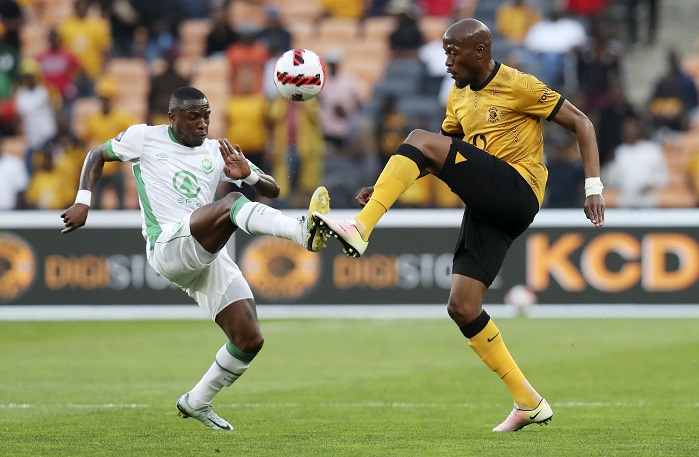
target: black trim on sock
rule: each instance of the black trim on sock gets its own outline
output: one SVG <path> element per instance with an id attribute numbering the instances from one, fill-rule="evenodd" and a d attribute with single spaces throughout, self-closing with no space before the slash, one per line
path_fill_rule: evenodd
<path id="1" fill-rule="evenodd" d="M 427 166 L 427 161 L 422 152 L 416 147 L 410 144 L 402 143 L 396 150 L 395 155 L 402 155 L 408 158 L 416 163 L 418 167 L 421 174 L 423 173 Z"/>
<path id="2" fill-rule="evenodd" d="M 486 326 L 490 320 L 490 316 L 489 316 L 484 309 L 481 314 L 477 318 L 471 322 L 463 326 L 459 327 L 460 330 L 465 337 L 470 339 L 482 331 Z"/>

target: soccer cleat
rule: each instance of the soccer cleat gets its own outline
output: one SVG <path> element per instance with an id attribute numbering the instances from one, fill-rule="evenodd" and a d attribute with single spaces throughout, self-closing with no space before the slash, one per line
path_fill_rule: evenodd
<path id="1" fill-rule="evenodd" d="M 369 243 L 363 239 L 359 232 L 354 219 L 342 220 L 333 219 L 316 211 L 313 216 L 319 226 L 325 237 L 333 237 L 339 240 L 343 246 L 343 251 L 349 257 L 359 257 L 364 253 Z"/>
<path id="2" fill-rule="evenodd" d="M 314 213 L 326 214 L 330 209 L 329 205 L 330 201 L 329 193 L 325 187 L 321 186 L 314 191 L 309 204 L 308 214 L 301 217 L 300 221 L 302 225 L 302 231 L 303 247 L 310 251 L 315 252 L 322 250 L 325 246 L 325 237 L 319 229 L 317 222 L 311 215 Z"/>
<path id="3" fill-rule="evenodd" d="M 517 431 L 528 425 L 536 423 L 541 425 L 546 424 L 552 419 L 553 411 L 545 399 L 542 399 L 536 408 L 532 410 L 523 410 L 516 404 L 509 416 L 500 424 L 492 430 L 496 432 L 512 432 Z"/>
<path id="4" fill-rule="evenodd" d="M 176 406 L 183 418 L 187 418 L 191 417 L 198 420 L 208 427 L 214 430 L 233 430 L 233 427 L 225 420 L 216 414 L 210 406 L 208 406 L 202 409 L 196 410 L 190 407 L 187 402 L 188 392 L 179 398 L 176 404 Z"/>

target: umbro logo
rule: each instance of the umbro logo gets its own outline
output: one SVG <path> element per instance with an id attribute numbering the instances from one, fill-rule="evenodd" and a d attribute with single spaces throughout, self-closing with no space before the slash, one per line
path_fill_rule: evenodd
<path id="1" fill-rule="evenodd" d="M 163 153 L 160 153 L 156 155 L 158 161 L 167 161 L 169 157 L 167 154 Z"/>
<path id="2" fill-rule="evenodd" d="M 487 338 L 487 342 L 492 342 L 499 334 L 499 332 L 491 338 Z"/>

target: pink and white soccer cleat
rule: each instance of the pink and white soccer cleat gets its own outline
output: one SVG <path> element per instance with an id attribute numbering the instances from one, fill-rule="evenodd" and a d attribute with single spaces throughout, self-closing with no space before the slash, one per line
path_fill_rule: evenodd
<path id="1" fill-rule="evenodd" d="M 537 423 L 541 425 L 547 423 L 552 419 L 553 411 L 545 399 L 542 399 L 537 407 L 532 410 L 522 410 L 516 403 L 514 408 L 507 419 L 493 429 L 496 432 L 512 432 L 517 431 L 528 425 Z"/>
<path id="2" fill-rule="evenodd" d="M 342 243 L 345 254 L 350 257 L 359 257 L 364 253 L 369 243 L 364 240 L 359 232 L 354 219 L 342 220 L 333 219 L 319 212 L 314 212 L 313 217 L 323 233 L 328 238 L 332 237 L 337 239 Z"/>

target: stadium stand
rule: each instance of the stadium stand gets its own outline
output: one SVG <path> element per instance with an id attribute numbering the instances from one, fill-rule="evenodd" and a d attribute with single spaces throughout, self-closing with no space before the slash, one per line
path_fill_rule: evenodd
<path id="1" fill-rule="evenodd" d="M 267 5 L 276 6 L 293 38 L 293 46 L 312 49 L 322 56 L 327 52 L 339 50 L 343 54 L 342 67 L 356 75 L 361 81 L 360 93 L 364 104 L 362 113 L 374 115 L 384 93 L 400 94 L 399 107 L 410 119 L 441 119 L 441 108 L 434 96 L 425 96 L 421 81 L 423 69 L 413 63 L 391 61 L 387 38 L 396 26 L 396 19 L 390 15 L 370 17 L 360 21 L 337 18 L 321 18 L 323 12 L 319 1 L 272 0 L 267 2 L 245 1 L 228 1 L 228 17 L 234 27 L 253 25 L 260 27 L 264 23 Z M 192 84 L 200 88 L 213 100 L 228 100 L 228 66 L 224 58 L 205 58 L 206 37 L 211 27 L 211 19 L 186 19 L 180 25 L 180 56 L 177 64 L 182 73 L 192 76 Z M 689 131 L 664 137 L 663 144 L 671 177 L 669 185 L 658 191 L 658 200 L 661 207 L 697 207 L 697 195 L 687 183 L 687 168 L 694 155 L 699 154 L 699 122 L 695 122 Z M 119 97 L 115 105 L 146 121 L 149 76 L 162 67 L 162 61 L 147 65 L 142 58 L 108 59 L 104 72 L 119 81 Z M 32 57 L 47 48 L 47 31 L 72 16 L 74 0 L 38 0 L 24 3 L 28 18 L 21 31 L 22 57 Z M 479 1 L 467 0 L 458 17 L 474 16 L 493 28 L 496 9 L 506 0 Z M 420 17 L 419 25 L 426 41 L 439 40 L 455 17 Z M 95 98 L 79 98 L 74 105 L 72 128 L 78 133 L 82 123 L 100 104 Z M 695 38 L 693 52 L 684 57 L 683 66 L 699 86 L 699 38 Z M 216 109 L 212 115 L 210 131 L 212 137 L 223 136 L 225 132 L 224 109 Z M 20 156 L 25 146 L 20 135 L 3 138 L 5 147 Z M 512 46 L 495 36 L 493 46 L 495 55 L 505 56 Z M 604 192 L 609 207 L 616 206 L 615 192 Z M 90 14 L 100 14 L 96 4 Z"/>

